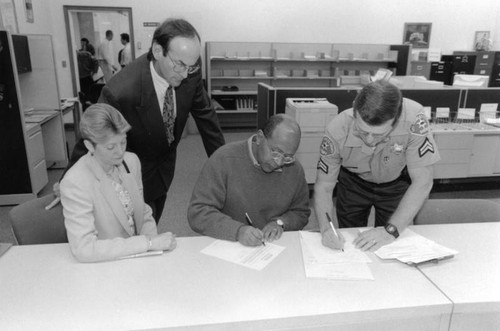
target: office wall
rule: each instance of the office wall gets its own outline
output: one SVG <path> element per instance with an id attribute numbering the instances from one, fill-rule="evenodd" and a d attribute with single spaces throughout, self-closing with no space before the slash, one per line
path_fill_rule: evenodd
<path id="1" fill-rule="evenodd" d="M 104 6 L 132 7 L 133 15 L 136 54 L 139 55 L 147 51 L 153 29 L 143 27 L 143 22 L 156 22 L 170 16 L 184 17 L 193 23 L 201 34 L 203 41 L 273 41 L 296 42 L 383 43 L 402 43 L 404 22 L 433 22 L 429 47 L 441 49 L 443 53 L 448 54 L 455 50 L 471 50 L 475 31 L 484 30 L 491 31 L 494 43 L 494 48 L 500 50 L 500 0 L 378 0 L 242 0 L 120 0 L 33 0 L 35 23 L 25 23 L 24 0 L 15 0 L 18 22 L 21 33 L 48 33 L 53 35 L 61 97 L 72 95 L 70 66 L 63 67 L 63 63 L 69 61 L 63 10 L 63 5 Z"/>

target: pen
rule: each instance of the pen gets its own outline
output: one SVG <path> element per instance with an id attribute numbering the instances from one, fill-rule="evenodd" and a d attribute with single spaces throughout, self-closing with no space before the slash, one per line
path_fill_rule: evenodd
<path id="1" fill-rule="evenodd" d="M 335 228 L 334 227 L 332 220 L 329 215 L 330 214 L 326 213 L 327 218 L 329 222 L 331 229 L 332 227 L 333 232 L 337 238 L 339 238 L 338 234 Z M 342 252 L 344 252 L 344 250 L 342 247 Z"/>
<path id="2" fill-rule="evenodd" d="M 245 216 L 246 220 L 249 225 L 254 226 L 254 225 L 250 217 L 246 211 Z M 265 244 L 264 240 L 262 240 L 262 243 L 265 247 Z"/>
<path id="3" fill-rule="evenodd" d="M 45 207 L 45 210 L 49 210 L 59 203 L 60 201 L 60 197 L 56 197 L 52 202 Z"/>

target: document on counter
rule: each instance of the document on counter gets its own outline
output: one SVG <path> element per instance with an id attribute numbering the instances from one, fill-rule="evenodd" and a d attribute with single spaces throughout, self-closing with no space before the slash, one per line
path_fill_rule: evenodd
<path id="1" fill-rule="evenodd" d="M 356 235 L 349 231 L 342 231 L 345 240 L 344 251 L 331 249 L 322 245 L 321 240 L 321 234 L 316 232 L 299 231 L 306 277 L 311 278 L 318 278 L 334 280 L 375 280 L 368 264 L 372 262 L 366 253 L 356 248 L 353 243 Z"/>
<path id="2" fill-rule="evenodd" d="M 441 260 L 450 258 L 459 253 L 458 251 L 445 247 L 416 233 L 409 229 L 405 229 L 401 234 L 397 240 L 390 244 L 383 246 L 376 251 L 375 254 L 382 259 L 396 259 L 404 263 L 412 265 L 427 262 L 437 262 Z"/>
<path id="3" fill-rule="evenodd" d="M 267 243 L 264 245 L 253 247 L 244 246 L 238 242 L 233 242 L 222 240 L 216 240 L 201 251 L 201 253 L 243 266 L 249 268 L 260 271 L 276 258 L 285 248 L 271 243 Z"/>
<path id="4" fill-rule="evenodd" d="M 6 252 L 7 252 L 12 245 L 11 243 L 0 243 L 0 256 L 1 256 Z"/>

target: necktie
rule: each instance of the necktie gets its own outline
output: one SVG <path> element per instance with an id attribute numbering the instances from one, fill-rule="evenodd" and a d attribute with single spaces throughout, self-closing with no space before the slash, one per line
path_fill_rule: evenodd
<path id="1" fill-rule="evenodd" d="M 167 136 L 168 143 L 171 144 L 174 140 L 174 126 L 175 122 L 174 111 L 173 94 L 173 90 L 171 86 L 169 86 L 166 91 L 164 100 L 162 116 Z"/>

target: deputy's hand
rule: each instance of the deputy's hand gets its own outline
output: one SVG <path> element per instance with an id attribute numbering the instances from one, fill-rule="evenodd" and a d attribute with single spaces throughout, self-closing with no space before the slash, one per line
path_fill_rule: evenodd
<path id="1" fill-rule="evenodd" d="M 264 238 L 263 232 L 261 230 L 251 226 L 249 226 L 243 225 L 245 226 L 240 227 L 238 231 L 237 239 L 242 245 L 249 246 L 258 246 L 263 244 Z"/>
<path id="2" fill-rule="evenodd" d="M 167 233 L 162 233 L 151 237 L 152 243 L 152 245 L 151 250 L 155 250 L 170 251 L 176 248 L 176 242 L 175 235 L 169 232 L 165 232 Z"/>
<path id="3" fill-rule="evenodd" d="M 60 189 L 59 182 L 55 182 L 57 183 L 54 183 L 53 188 L 53 192 L 55 196 L 60 198 Z"/>
<path id="4" fill-rule="evenodd" d="M 276 221 L 272 221 L 268 223 L 267 223 L 265 227 L 262 229 L 264 240 L 267 242 L 271 242 L 280 238 L 283 232 L 283 227 L 279 225 L 278 225 Z"/>
<path id="5" fill-rule="evenodd" d="M 322 232 L 322 243 L 323 245 L 332 249 L 336 249 L 338 250 L 343 249 L 345 242 L 345 240 L 343 236 L 340 231 L 337 231 L 338 236 L 336 236 L 332 229 L 329 227 L 326 231 Z"/>
<path id="6" fill-rule="evenodd" d="M 353 242 L 355 246 L 363 251 L 375 251 L 382 246 L 392 243 L 396 239 L 386 231 L 382 226 L 378 228 L 374 228 L 364 232 L 360 233 L 357 238 Z"/>

